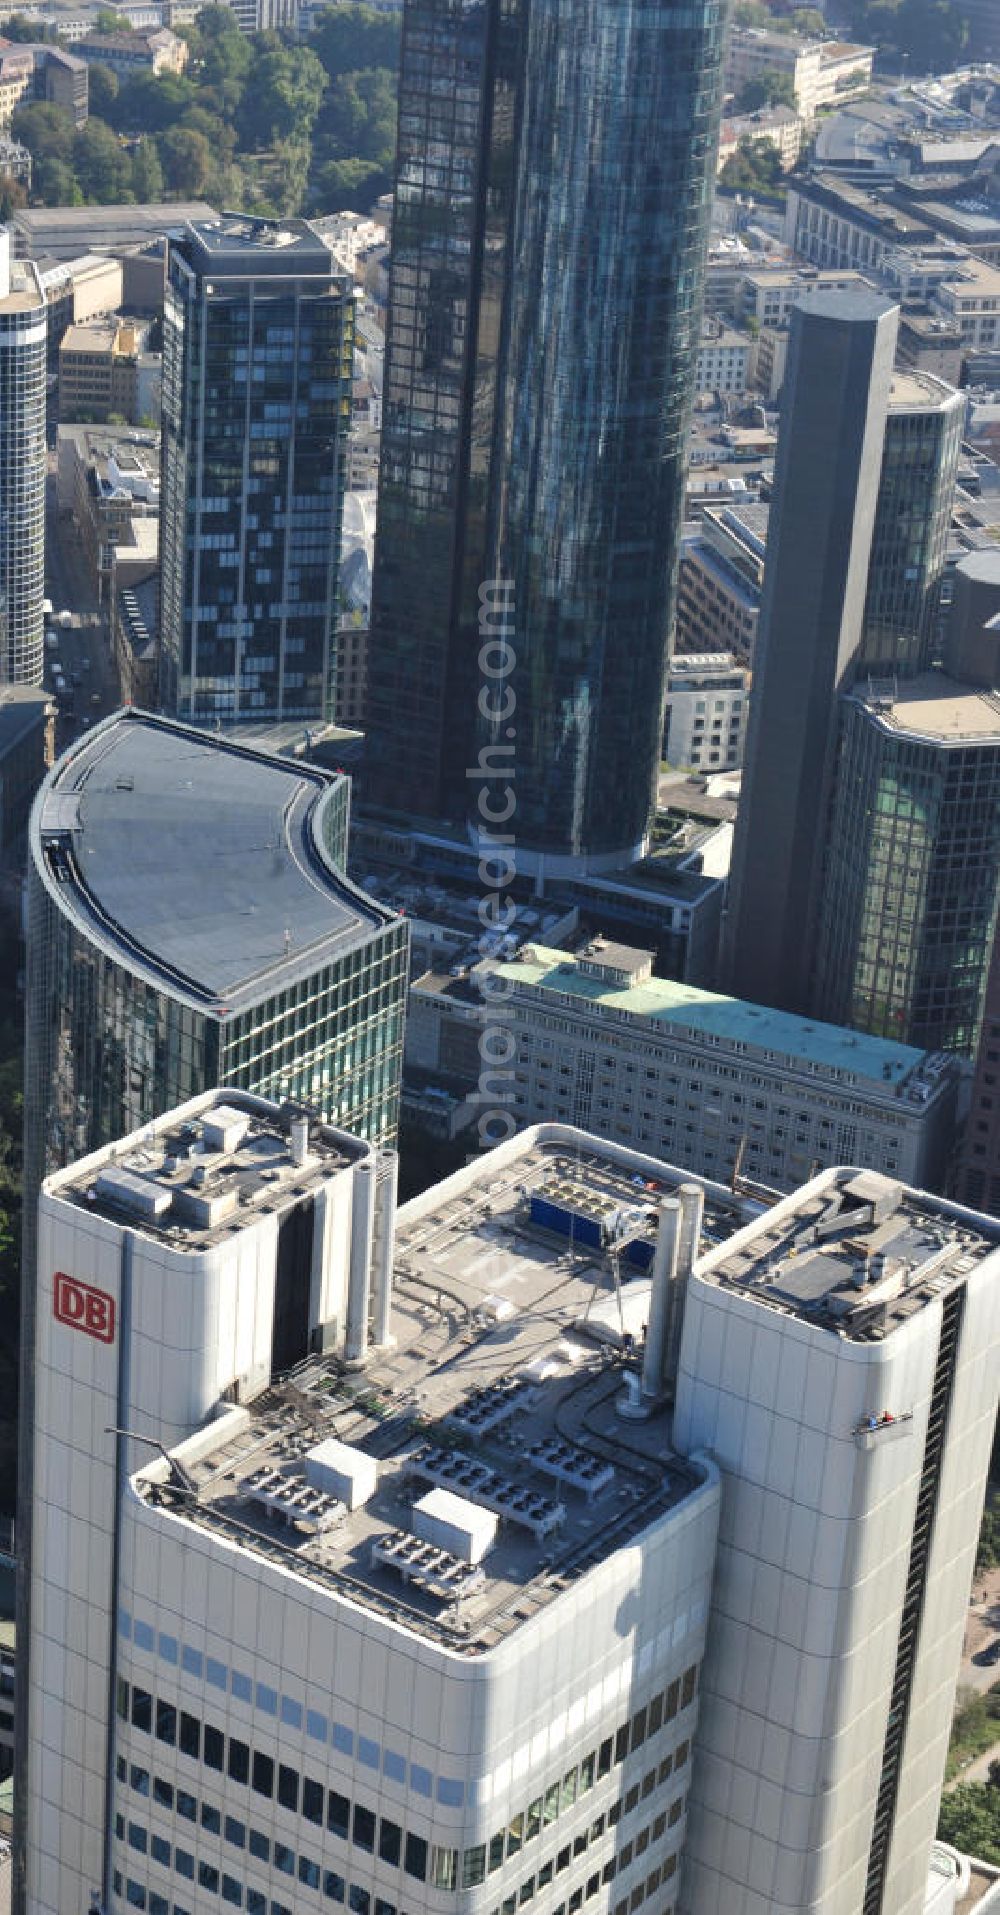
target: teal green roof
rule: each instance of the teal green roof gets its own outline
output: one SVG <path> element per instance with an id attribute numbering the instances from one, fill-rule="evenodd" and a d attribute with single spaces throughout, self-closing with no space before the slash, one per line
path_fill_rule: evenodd
<path id="1" fill-rule="evenodd" d="M 707 991 L 683 983 L 652 977 L 627 988 L 584 973 L 568 953 L 533 945 L 518 957 L 494 967 L 512 981 L 598 1004 L 605 1010 L 655 1021 L 680 1034 L 718 1038 L 726 1046 L 746 1045 L 756 1051 L 771 1052 L 794 1065 L 813 1065 L 891 1087 L 899 1084 L 928 1054 L 913 1047 Z"/>

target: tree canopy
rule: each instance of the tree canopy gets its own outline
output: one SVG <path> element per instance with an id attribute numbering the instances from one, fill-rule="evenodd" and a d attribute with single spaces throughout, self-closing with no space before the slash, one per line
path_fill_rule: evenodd
<path id="1" fill-rule="evenodd" d="M 138 72 L 121 81 L 99 63 L 90 67 L 91 117 L 81 130 L 62 109 L 33 101 L 18 108 L 13 130 L 33 154 L 32 200 L 53 204 L 203 197 L 216 204 L 272 214 L 333 211 L 353 203 L 363 210 L 392 184 L 396 129 L 396 72 L 399 48 L 399 18 L 358 4 L 320 10 L 308 44 L 276 31 L 245 37 L 228 5 L 209 4 L 183 32 L 191 53 L 184 74 Z"/>
<path id="2" fill-rule="evenodd" d="M 779 153 L 772 142 L 762 139 L 741 141 L 737 151 L 725 163 L 720 172 L 720 184 L 734 191 L 767 195 L 773 195 L 783 188 L 783 176 Z"/>
<path id="3" fill-rule="evenodd" d="M 994 1866 L 1000 1866 L 1000 1791 L 989 1783 L 963 1783 L 943 1795 L 941 1800 L 937 1832 L 940 1839 L 949 1842 L 963 1852 Z"/>
<path id="4" fill-rule="evenodd" d="M 904 58 L 913 72 L 940 71 L 960 62 L 969 39 L 969 19 L 960 0 L 847 0 L 847 17 L 852 32 L 862 39 L 879 47 L 881 52 Z"/>
<path id="5" fill-rule="evenodd" d="M 395 72 L 399 64 L 400 23 L 398 14 L 385 14 L 363 4 L 327 6 L 319 12 L 310 42 L 331 79 L 356 69 L 387 68 Z"/>
<path id="6" fill-rule="evenodd" d="M 769 106 L 788 106 L 794 110 L 797 104 L 794 84 L 791 74 L 768 69 L 755 76 L 747 79 L 737 91 L 734 102 L 734 111 L 738 113 L 752 113 Z"/>
<path id="7" fill-rule="evenodd" d="M 854 38 L 877 47 L 891 65 L 905 64 L 914 73 L 945 70 L 961 62 L 969 41 L 969 12 L 964 0 L 842 0 L 836 16 Z M 830 24 L 816 8 L 806 5 L 789 12 L 774 12 L 766 0 L 737 0 L 733 15 L 737 25 L 766 27 L 774 31 L 820 37 L 830 32 Z"/>

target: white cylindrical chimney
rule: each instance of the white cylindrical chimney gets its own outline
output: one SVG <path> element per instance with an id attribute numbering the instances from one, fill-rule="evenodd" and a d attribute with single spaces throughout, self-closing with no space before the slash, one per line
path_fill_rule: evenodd
<path id="1" fill-rule="evenodd" d="M 681 1208 L 681 1222 L 679 1252 L 679 1273 L 686 1283 L 699 1253 L 704 1206 L 704 1189 L 699 1185 L 688 1183 L 679 1187 L 677 1195 Z"/>
<path id="2" fill-rule="evenodd" d="M 309 1124 L 305 1117 L 295 1117 L 291 1119 L 289 1131 L 289 1146 L 291 1158 L 294 1165 L 301 1166 L 305 1164 L 308 1156 Z"/>
<path id="3" fill-rule="evenodd" d="M 376 1189 L 376 1166 L 374 1156 L 369 1156 L 355 1165 L 353 1175 L 351 1239 L 349 1265 L 348 1296 L 345 1341 L 345 1360 L 355 1363 L 363 1361 L 368 1348 L 368 1321 Z"/>
<path id="4" fill-rule="evenodd" d="M 373 1342 L 382 1347 L 389 1342 L 395 1238 L 395 1223 L 398 1183 L 398 1155 L 393 1149 L 380 1152 L 377 1176 L 377 1244 L 375 1258 L 373 1328 Z"/>
<path id="5" fill-rule="evenodd" d="M 662 1392 L 665 1351 L 669 1327 L 671 1295 L 679 1248 L 681 1209 L 677 1198 L 665 1197 L 660 1204 L 658 1230 L 653 1261 L 649 1307 L 642 1377 L 642 1392 L 645 1397 L 656 1397 Z"/>
<path id="6" fill-rule="evenodd" d="M 680 1186 L 677 1193 L 681 1213 L 677 1262 L 672 1286 L 668 1331 L 665 1344 L 663 1381 L 671 1391 L 676 1382 L 688 1284 L 699 1252 L 704 1205 L 704 1191 L 700 1185 L 689 1183 Z"/>

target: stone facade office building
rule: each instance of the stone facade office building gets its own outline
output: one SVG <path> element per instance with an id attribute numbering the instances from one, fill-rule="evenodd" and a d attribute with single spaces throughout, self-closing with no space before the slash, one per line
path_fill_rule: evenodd
<path id="1" fill-rule="evenodd" d="M 524 1125 L 550 1118 L 575 1123 L 634 1148 L 651 1150 L 699 1174 L 728 1182 L 739 1162 L 747 1175 L 775 1188 L 791 1188 L 815 1166 L 855 1161 L 933 1187 L 944 1175 L 954 1133 L 958 1067 L 950 1058 L 651 976 L 651 954 L 596 940 L 578 955 L 529 945 L 508 962 L 484 962 L 503 989 L 484 1012 L 482 995 L 473 982 L 428 976 L 411 987 L 406 1046 L 407 1070 L 442 1077 L 463 1053 L 485 1018 L 502 1021 L 517 1045 L 507 1076 L 512 1114 Z"/>

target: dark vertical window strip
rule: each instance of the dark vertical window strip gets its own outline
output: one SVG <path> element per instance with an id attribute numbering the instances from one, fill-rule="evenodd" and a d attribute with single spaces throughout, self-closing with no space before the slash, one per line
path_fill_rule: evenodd
<path id="1" fill-rule="evenodd" d="M 890 1845 L 898 1794 L 904 1742 L 910 1704 L 930 1546 L 937 1501 L 944 1444 L 954 1376 L 958 1337 L 965 1290 L 959 1287 L 945 1299 L 913 1529 L 895 1665 L 862 1910 L 862 1915 L 882 1915 Z"/>

